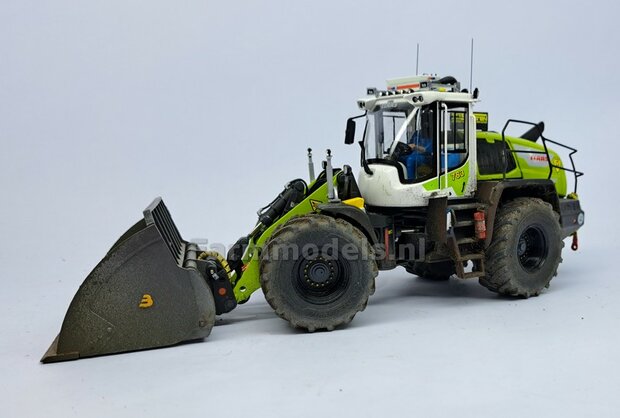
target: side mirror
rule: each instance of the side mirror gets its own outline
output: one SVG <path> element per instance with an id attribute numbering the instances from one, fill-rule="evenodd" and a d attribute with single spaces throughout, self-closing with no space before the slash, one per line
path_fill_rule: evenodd
<path id="1" fill-rule="evenodd" d="M 356 122 L 352 119 L 354 118 L 349 118 L 347 121 L 345 135 L 345 144 L 353 144 L 355 139 Z"/>

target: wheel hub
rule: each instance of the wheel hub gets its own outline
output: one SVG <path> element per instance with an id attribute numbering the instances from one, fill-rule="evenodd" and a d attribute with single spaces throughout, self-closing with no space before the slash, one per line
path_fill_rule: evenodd
<path id="1" fill-rule="evenodd" d="M 299 295 L 306 300 L 315 304 L 320 304 L 327 303 L 338 298 L 344 291 L 348 285 L 349 270 L 346 264 L 330 256 L 326 256 L 320 253 L 302 257 L 298 262 L 298 273 L 296 278 L 294 278 L 295 287 Z"/>
<path id="2" fill-rule="evenodd" d="M 545 235 L 539 226 L 531 226 L 522 232 L 517 244 L 517 256 L 522 267 L 529 272 L 535 272 L 543 265 L 548 253 L 548 247 Z"/>
<path id="3" fill-rule="evenodd" d="M 305 278 L 311 282 L 319 285 L 329 283 L 333 276 L 333 267 L 330 262 L 326 262 L 322 259 L 317 261 L 308 263 L 305 269 Z"/>
<path id="4" fill-rule="evenodd" d="M 321 255 L 315 260 L 307 260 L 303 268 L 305 282 L 311 286 L 317 288 L 323 287 L 331 283 L 334 278 L 335 269 L 333 261 L 325 260 Z"/>

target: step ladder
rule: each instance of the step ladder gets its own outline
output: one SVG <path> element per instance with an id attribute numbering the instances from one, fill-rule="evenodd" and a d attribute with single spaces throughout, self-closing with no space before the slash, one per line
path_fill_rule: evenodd
<path id="1" fill-rule="evenodd" d="M 455 261 L 456 276 L 462 279 L 481 277 L 485 275 L 485 268 L 484 261 L 485 255 L 482 246 L 482 241 L 475 237 L 475 230 L 474 211 L 486 211 L 486 205 L 479 202 L 466 202 L 464 203 L 448 204 L 447 209 L 452 217 L 452 225 L 448 232 L 448 246 Z M 465 272 L 466 265 L 470 260 L 473 264 L 473 270 L 470 272 Z"/>

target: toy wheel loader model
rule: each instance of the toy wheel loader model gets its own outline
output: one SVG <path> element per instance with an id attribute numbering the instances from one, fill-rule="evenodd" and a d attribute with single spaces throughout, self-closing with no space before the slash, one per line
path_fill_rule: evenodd
<path id="1" fill-rule="evenodd" d="M 182 238 L 160 197 L 145 209 L 143 217 L 120 238 L 82 284 L 69 307 L 60 332 L 41 361 L 51 362 L 165 346 L 208 337 L 217 316 L 231 311 L 260 287 L 275 313 L 295 327 L 310 331 L 331 330 L 347 323 L 365 307 L 374 289 L 377 272 L 403 266 L 408 272 L 432 280 L 478 278 L 481 285 L 496 293 L 525 298 L 541 293 L 557 273 L 564 239 L 573 236 L 573 249 L 577 249 L 577 232 L 585 220 L 576 192 L 579 173 L 572 162 L 576 150 L 544 137 L 544 125 L 509 119 L 501 133 L 488 131 L 488 114 L 472 112 L 479 93 L 464 91 L 453 77 L 417 76 L 389 81 L 387 90 L 367 89 L 367 96 L 357 102 L 363 114 L 347 120 L 345 142 L 352 145 L 357 139 L 361 149 L 361 171 L 356 180 L 349 165 L 333 169 L 329 149 L 321 172 L 316 178 L 309 149 L 310 182 L 295 178 L 259 215 L 257 223 L 248 235 L 239 239 L 226 256 L 204 250 Z M 520 137 L 506 135 L 507 126 L 518 123 L 530 126 Z M 560 155 L 549 146 L 566 148 L 571 166 L 563 165 Z M 566 173 L 572 173 L 574 188 L 568 191 Z"/>

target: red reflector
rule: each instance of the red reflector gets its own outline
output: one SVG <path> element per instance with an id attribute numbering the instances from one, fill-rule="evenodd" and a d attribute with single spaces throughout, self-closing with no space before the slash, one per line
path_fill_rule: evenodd
<path id="1" fill-rule="evenodd" d="M 475 234 L 477 239 L 482 240 L 486 239 L 486 228 L 485 215 L 484 211 L 475 211 L 474 214 L 474 218 Z"/>

